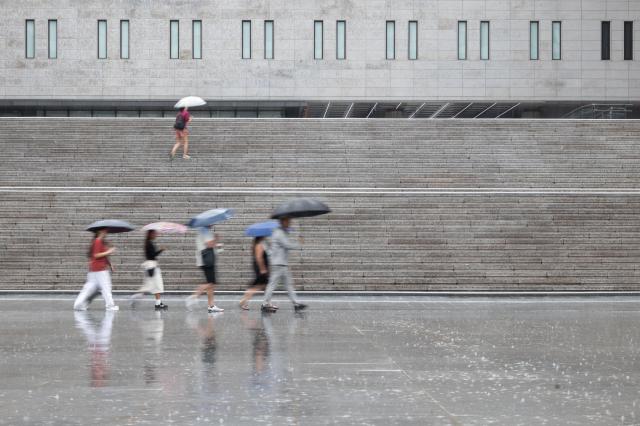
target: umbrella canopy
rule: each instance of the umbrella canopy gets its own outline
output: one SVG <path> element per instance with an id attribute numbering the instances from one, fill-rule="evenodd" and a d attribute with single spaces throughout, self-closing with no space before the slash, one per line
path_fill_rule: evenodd
<path id="1" fill-rule="evenodd" d="M 207 211 L 200 214 L 191 219 L 187 225 L 192 228 L 207 227 L 219 222 L 227 220 L 234 216 L 234 209 L 219 208 Z"/>
<path id="2" fill-rule="evenodd" d="M 202 98 L 195 96 L 190 96 L 180 99 L 174 106 L 174 108 L 178 109 L 179 108 L 185 107 L 189 108 L 193 107 L 202 106 L 206 104 L 206 100 L 205 102 Z"/>
<path id="3" fill-rule="evenodd" d="M 167 233 L 169 234 L 174 233 L 178 233 L 183 234 L 187 232 L 188 228 L 184 225 L 175 223 L 167 222 L 156 222 L 144 226 L 141 231 L 148 231 L 153 230 L 159 233 Z"/>
<path id="4" fill-rule="evenodd" d="M 289 217 L 293 218 L 317 216 L 331 212 L 330 208 L 325 204 L 318 200 L 310 198 L 297 198 L 284 203 L 275 209 L 271 216 L 272 219 L 277 219 L 283 217 Z"/>
<path id="5" fill-rule="evenodd" d="M 245 229 L 245 236 L 252 237 L 268 237 L 272 235 L 273 230 L 277 228 L 279 225 L 278 221 L 272 220 L 253 224 Z"/>
<path id="6" fill-rule="evenodd" d="M 132 225 L 127 222 L 119 220 L 100 220 L 93 223 L 86 228 L 87 231 L 95 232 L 101 229 L 106 229 L 108 233 L 120 233 L 133 231 L 135 229 Z"/>

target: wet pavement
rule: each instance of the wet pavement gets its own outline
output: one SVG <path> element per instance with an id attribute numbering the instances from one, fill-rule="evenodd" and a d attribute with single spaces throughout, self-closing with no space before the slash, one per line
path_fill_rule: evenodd
<path id="1" fill-rule="evenodd" d="M 169 312 L 154 312 L 149 299 L 132 311 L 124 299 L 116 297 L 122 311 L 104 313 L 102 300 L 96 300 L 87 312 L 73 312 L 71 296 L 0 296 L 0 424 L 109 425 L 147 424 L 316 425 L 326 424 L 381 425 L 503 425 L 601 425 L 640 424 L 640 298 L 548 298 L 508 299 L 400 297 L 309 297 L 310 309 L 303 314 L 295 314 L 286 300 L 279 300 L 280 312 L 263 317 L 255 301 L 250 312 L 239 311 L 236 296 L 219 297 L 218 304 L 228 310 L 222 314 L 207 314 L 204 301 L 196 312 L 186 312 L 181 298 L 168 297 Z"/>

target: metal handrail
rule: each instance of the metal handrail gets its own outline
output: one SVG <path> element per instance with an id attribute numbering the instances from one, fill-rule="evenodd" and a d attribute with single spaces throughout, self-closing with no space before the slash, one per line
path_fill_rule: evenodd
<path id="1" fill-rule="evenodd" d="M 521 103 L 516 103 L 510 108 L 505 111 L 497 116 L 498 117 L 494 117 L 497 119 L 501 117 L 519 106 L 520 104 Z"/>
<path id="2" fill-rule="evenodd" d="M 579 112 L 589 109 L 591 109 L 595 116 L 596 107 L 606 106 L 610 113 L 614 107 L 624 107 L 624 112 L 626 113 L 629 107 L 633 107 L 633 104 L 621 104 L 617 103 L 613 104 L 600 104 L 593 103 L 589 104 L 583 105 L 579 107 L 564 115 L 562 118 L 571 118 Z"/>

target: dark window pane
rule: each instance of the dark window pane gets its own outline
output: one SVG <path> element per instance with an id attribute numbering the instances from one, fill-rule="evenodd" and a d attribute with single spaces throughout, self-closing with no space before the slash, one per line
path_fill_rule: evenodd
<path id="1" fill-rule="evenodd" d="M 610 60 L 610 22 L 604 20 L 601 27 L 601 60 Z"/>
<path id="2" fill-rule="evenodd" d="M 624 24 L 624 60 L 633 60 L 633 21 L 626 21 Z"/>

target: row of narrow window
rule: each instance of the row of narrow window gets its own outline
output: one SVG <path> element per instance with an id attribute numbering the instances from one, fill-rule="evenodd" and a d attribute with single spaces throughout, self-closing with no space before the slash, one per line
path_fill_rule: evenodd
<path id="1" fill-rule="evenodd" d="M 553 21 L 551 36 L 551 56 L 553 60 L 562 60 L 562 21 Z M 202 38 L 203 32 L 201 20 L 193 20 L 192 25 L 192 59 L 202 59 Z M 418 21 L 408 21 L 408 60 L 418 60 Z M 480 60 L 490 60 L 490 21 L 480 21 Z M 241 54 L 242 59 L 252 59 L 251 29 L 252 21 L 243 19 L 241 29 L 242 41 Z M 264 23 L 264 59 L 274 59 L 274 21 L 267 19 Z M 97 58 L 107 59 L 107 20 L 97 20 Z M 324 21 L 314 21 L 314 59 L 319 60 L 324 59 Z M 386 21 L 386 59 L 391 60 L 396 59 L 396 21 Z M 336 59 L 346 59 L 346 21 L 340 19 L 336 24 Z M 458 21 L 458 33 L 457 54 L 458 60 L 466 60 L 468 55 L 467 21 Z M 173 59 L 179 59 L 180 53 L 179 20 L 170 20 L 170 34 L 169 57 Z M 601 28 L 601 60 L 610 60 L 611 50 L 611 21 L 603 21 Z M 540 21 L 530 21 L 530 60 L 540 60 L 539 41 Z M 120 20 L 120 58 L 129 60 L 129 20 Z M 624 21 L 624 60 L 633 60 L 633 21 Z M 35 58 L 35 20 L 26 20 L 26 45 L 25 50 L 26 58 Z M 53 59 L 57 58 L 57 20 L 48 20 L 48 58 Z"/>

